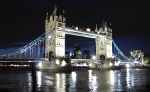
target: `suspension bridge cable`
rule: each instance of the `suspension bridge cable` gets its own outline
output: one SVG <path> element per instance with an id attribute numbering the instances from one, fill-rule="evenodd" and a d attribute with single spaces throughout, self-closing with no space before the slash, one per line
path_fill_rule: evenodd
<path id="1" fill-rule="evenodd" d="M 126 60 L 129 60 L 129 58 L 121 51 L 113 39 L 112 43 L 116 49 L 119 54 Z"/>

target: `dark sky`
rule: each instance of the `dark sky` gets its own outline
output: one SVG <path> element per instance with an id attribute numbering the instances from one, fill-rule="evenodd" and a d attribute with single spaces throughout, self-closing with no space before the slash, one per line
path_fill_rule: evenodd
<path id="1" fill-rule="evenodd" d="M 94 27 L 96 23 L 97 24 L 101 25 L 99 24 L 103 21 L 101 20 L 106 20 L 110 22 L 113 26 L 113 36 L 116 42 L 123 51 L 127 50 L 128 51 L 134 48 L 141 49 L 145 51 L 143 52 L 150 53 L 149 48 L 149 43 L 147 39 L 149 38 L 149 25 L 147 24 L 148 20 L 148 17 L 146 8 L 138 8 L 136 4 L 131 2 L 128 4 L 124 3 L 124 2 L 117 4 L 111 0 L 1 0 L 0 3 L 0 48 L 14 47 L 23 45 L 34 39 L 44 32 L 44 18 L 47 11 L 51 11 L 54 4 L 55 2 L 60 7 L 65 9 L 66 13 L 65 15 L 67 18 L 67 24 L 70 25 L 77 25 Z"/>

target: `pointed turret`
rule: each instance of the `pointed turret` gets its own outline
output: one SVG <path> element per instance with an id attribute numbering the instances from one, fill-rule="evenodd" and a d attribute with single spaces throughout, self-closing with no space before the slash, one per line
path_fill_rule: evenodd
<path id="1" fill-rule="evenodd" d="M 96 25 L 95 32 L 97 32 L 99 35 L 99 32 L 97 24 Z"/>
<path id="2" fill-rule="evenodd" d="M 52 16 L 57 16 L 57 12 L 58 10 L 56 5 L 54 5 L 54 9 L 52 13 Z"/>

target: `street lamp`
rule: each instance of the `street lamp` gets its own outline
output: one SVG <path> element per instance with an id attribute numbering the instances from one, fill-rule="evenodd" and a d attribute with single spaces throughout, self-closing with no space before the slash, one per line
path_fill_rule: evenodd
<path id="1" fill-rule="evenodd" d="M 59 65 L 60 65 L 60 62 L 57 58 L 56 60 L 56 64 Z"/>
<path id="2" fill-rule="evenodd" d="M 62 67 L 66 66 L 67 63 L 65 63 L 67 62 L 63 60 L 61 65 Z"/>
<path id="3" fill-rule="evenodd" d="M 75 27 L 76 30 L 78 30 L 78 27 Z"/>
<path id="4" fill-rule="evenodd" d="M 93 55 L 92 58 L 94 60 L 96 60 L 96 56 Z"/>
<path id="5" fill-rule="evenodd" d="M 51 35 L 50 36 L 49 34 L 48 39 L 51 39 Z"/>
<path id="6" fill-rule="evenodd" d="M 89 28 L 87 28 L 86 31 L 89 32 L 92 30 Z"/>

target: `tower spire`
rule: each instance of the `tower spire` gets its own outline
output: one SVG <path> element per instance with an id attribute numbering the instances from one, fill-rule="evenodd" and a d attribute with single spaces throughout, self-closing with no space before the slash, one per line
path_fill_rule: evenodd
<path id="1" fill-rule="evenodd" d="M 53 16 L 57 16 L 57 9 L 58 11 L 57 6 L 55 3 L 54 8 L 54 9 L 52 13 Z"/>
<path id="2" fill-rule="evenodd" d="M 98 32 L 98 27 L 96 23 L 95 33 L 96 32 Z"/>

